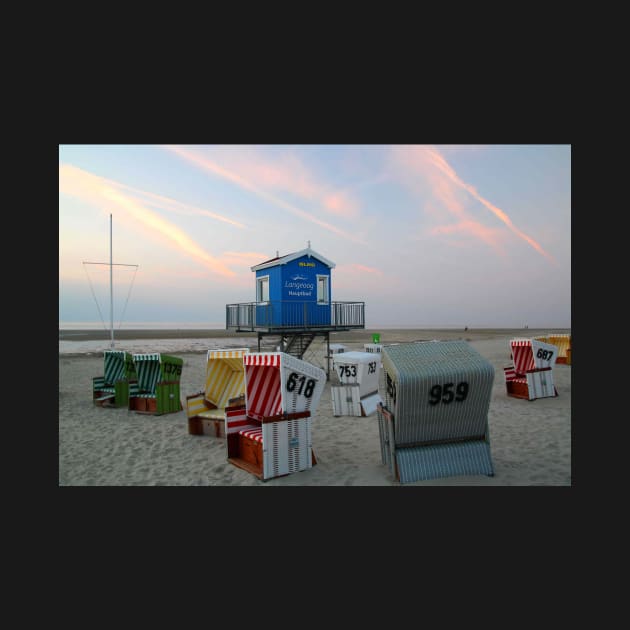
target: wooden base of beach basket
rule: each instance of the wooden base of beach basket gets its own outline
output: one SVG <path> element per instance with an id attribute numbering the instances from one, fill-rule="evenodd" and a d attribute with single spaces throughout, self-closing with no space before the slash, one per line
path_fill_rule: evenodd
<path id="1" fill-rule="evenodd" d="M 96 393 L 93 401 L 95 405 L 103 407 L 110 407 L 115 406 L 115 394 L 108 394 L 110 393 L 104 394 Z"/>
<path id="2" fill-rule="evenodd" d="M 224 420 L 203 418 L 196 416 L 197 417 L 188 418 L 188 432 L 192 435 L 208 435 L 214 437 L 225 438 L 225 424 Z"/>
<path id="3" fill-rule="evenodd" d="M 228 452 L 233 453 L 232 457 L 228 457 L 228 461 L 234 465 L 252 474 L 261 480 L 265 481 L 263 469 L 263 447 L 261 442 L 246 436 L 239 434 L 228 434 L 227 438 L 228 444 Z M 317 462 L 313 449 L 311 449 L 311 464 L 316 466 Z M 277 476 L 288 476 L 286 474 Z"/>
<path id="4" fill-rule="evenodd" d="M 157 413 L 157 402 L 156 398 L 142 397 L 130 397 L 129 404 L 129 410 L 134 411 L 140 413 Z"/>
<path id="5" fill-rule="evenodd" d="M 515 381 L 510 382 L 506 383 L 507 395 L 518 398 L 529 400 L 529 391 L 527 383 L 525 381 L 524 383 Z"/>

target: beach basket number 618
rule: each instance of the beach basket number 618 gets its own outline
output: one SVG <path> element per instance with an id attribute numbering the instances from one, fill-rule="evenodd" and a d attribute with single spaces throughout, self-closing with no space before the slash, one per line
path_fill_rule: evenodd
<path id="1" fill-rule="evenodd" d="M 316 383 L 314 379 L 306 379 L 306 375 L 299 375 L 295 372 L 291 372 L 287 380 L 286 387 L 287 392 L 293 392 L 298 384 L 299 382 L 299 388 L 297 392 L 298 395 L 304 395 L 307 399 L 312 396 Z"/>

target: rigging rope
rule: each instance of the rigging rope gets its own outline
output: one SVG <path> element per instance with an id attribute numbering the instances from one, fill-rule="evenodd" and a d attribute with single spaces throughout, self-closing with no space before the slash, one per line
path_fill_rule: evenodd
<path id="1" fill-rule="evenodd" d="M 89 274 L 87 271 L 86 265 L 88 264 L 107 265 L 107 263 L 95 263 L 83 262 L 83 266 L 86 273 L 92 294 L 103 325 L 104 330 L 108 330 L 107 326 L 106 326 L 94 291 Z M 128 292 L 124 307 L 122 312 L 121 317 L 118 328 L 120 329 L 130 296 L 131 292 L 139 266 L 140 265 L 123 265 L 126 266 L 135 266 L 135 271 Z"/>
<path id="2" fill-rule="evenodd" d="M 136 268 L 130 285 L 125 304 L 123 308 L 119 325 L 119 329 L 120 329 L 124 315 L 129 299 L 131 291 L 138 269 L 139 265 L 135 265 Z"/>
<path id="3" fill-rule="evenodd" d="M 105 330 L 107 330 L 103 317 L 101 313 L 99 305 L 93 289 L 91 281 L 88 273 L 87 271 L 86 264 L 84 261 L 83 266 L 86 273 L 92 294 L 96 304 L 99 315 L 103 324 L 104 331 Z"/>

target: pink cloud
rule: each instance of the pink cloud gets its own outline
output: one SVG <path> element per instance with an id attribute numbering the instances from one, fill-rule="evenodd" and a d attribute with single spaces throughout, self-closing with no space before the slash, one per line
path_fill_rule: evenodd
<path id="1" fill-rule="evenodd" d="M 349 267 L 362 273 L 367 273 L 382 276 L 383 272 L 381 270 L 371 267 L 356 263 L 352 263 Z"/>
<path id="2" fill-rule="evenodd" d="M 229 251 L 227 252 L 223 252 L 222 257 L 228 261 L 230 265 L 236 268 L 239 267 L 246 268 L 251 274 L 250 267 L 272 258 L 269 254 L 265 254 L 256 252 L 233 252 Z"/>
<path id="3" fill-rule="evenodd" d="M 326 210 L 333 214 L 350 219 L 358 219 L 360 214 L 357 200 L 347 192 L 339 191 L 338 192 L 330 194 L 324 196 L 322 202 Z"/>
<path id="4" fill-rule="evenodd" d="M 514 233 L 526 242 L 541 254 L 550 260 L 554 261 L 553 257 L 548 253 L 532 238 L 517 228 L 505 212 L 494 205 L 479 194 L 475 187 L 462 181 L 457 175 L 455 171 L 439 153 L 435 148 L 428 148 L 428 152 L 429 160 L 451 181 L 458 187 L 466 191 L 473 197 L 492 212 Z"/>
<path id="5" fill-rule="evenodd" d="M 60 165 L 59 174 L 59 191 L 77 197 L 108 211 L 113 207 L 123 211 L 117 219 L 136 228 L 140 226 L 164 245 L 177 250 L 200 263 L 219 276 L 232 277 L 236 274 L 225 265 L 223 261 L 211 255 L 174 224 L 166 220 L 142 204 L 135 198 L 124 193 L 117 183 L 69 165 Z"/>
<path id="6" fill-rule="evenodd" d="M 448 162 L 435 147 L 427 146 L 393 147 L 392 154 L 394 163 L 402 170 L 403 180 L 408 182 L 410 176 L 422 175 L 428 183 L 435 197 L 442 203 L 444 208 L 460 220 L 458 231 L 466 231 L 471 235 L 497 248 L 499 246 L 497 233 L 486 228 L 482 229 L 480 223 L 471 219 L 465 208 L 465 198 L 461 196 L 463 192 L 472 197 L 493 213 L 500 220 L 517 236 L 551 261 L 555 262 L 552 256 L 547 252 L 532 238 L 516 227 L 506 213 L 479 194 L 475 187 L 463 181 Z"/>
<path id="7" fill-rule="evenodd" d="M 464 233 L 473 235 L 484 242 L 502 256 L 506 256 L 506 252 L 504 246 L 500 241 L 501 231 L 495 228 L 489 228 L 476 221 L 467 220 L 457 224 L 437 226 L 431 229 L 430 233 L 434 235 L 446 234 L 448 235 Z"/>
<path id="8" fill-rule="evenodd" d="M 168 145 L 163 148 L 243 188 L 279 205 L 305 218 L 306 213 L 273 196 L 271 192 L 288 194 L 321 206 L 325 212 L 341 218 L 355 220 L 359 215 L 359 203 L 351 191 L 334 189 L 326 183 L 318 180 L 296 157 L 290 154 L 284 154 L 272 162 L 268 156 L 263 157 L 252 150 L 241 149 L 238 153 L 227 150 L 221 155 L 221 165 L 199 150 Z M 328 226 L 323 222 L 319 222 L 324 227 Z"/>

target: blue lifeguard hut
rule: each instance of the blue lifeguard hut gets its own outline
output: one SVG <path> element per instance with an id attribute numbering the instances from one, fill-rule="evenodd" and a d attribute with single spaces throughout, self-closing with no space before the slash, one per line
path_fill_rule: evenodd
<path id="1" fill-rule="evenodd" d="M 226 305 L 226 328 L 242 332 L 258 332 L 258 352 L 262 337 L 269 335 L 279 335 L 281 350 L 301 359 L 310 344 L 317 335 L 325 336 L 329 356 L 329 332 L 365 328 L 364 302 L 341 302 L 332 300 L 331 272 L 336 264 L 310 248 L 310 240 L 306 249 L 280 256 L 278 251 L 275 257 L 255 265 L 251 269 L 255 274 L 255 289 L 256 301 L 244 303 Z"/>

